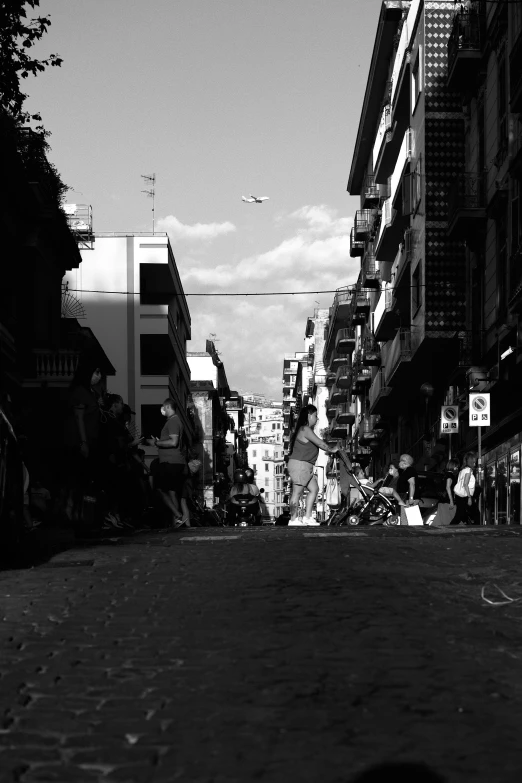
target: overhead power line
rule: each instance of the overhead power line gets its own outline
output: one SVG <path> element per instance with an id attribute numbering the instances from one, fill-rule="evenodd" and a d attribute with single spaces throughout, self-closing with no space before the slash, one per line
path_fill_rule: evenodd
<path id="1" fill-rule="evenodd" d="M 353 286 L 341 290 L 337 289 L 330 289 L 310 291 L 265 292 L 202 292 L 186 293 L 182 292 L 169 294 L 174 297 L 187 297 L 191 296 L 208 297 L 243 297 L 287 296 L 320 294 L 326 294 L 330 293 L 337 294 L 360 292 L 364 293 L 371 292 L 375 292 L 377 289 L 373 287 L 358 286 L 354 283 Z M 84 289 L 76 289 L 68 288 L 68 292 L 89 293 L 116 295 L 114 294 L 141 296 L 141 291 L 111 291 Z M 430 283 L 429 285 L 434 288 L 446 285 L 454 285 L 454 283 L 449 281 L 446 283 Z M 400 289 L 426 287 L 428 284 L 423 284 L 404 286 L 400 286 Z M 151 295 L 150 292 L 143 292 L 147 295 Z"/>

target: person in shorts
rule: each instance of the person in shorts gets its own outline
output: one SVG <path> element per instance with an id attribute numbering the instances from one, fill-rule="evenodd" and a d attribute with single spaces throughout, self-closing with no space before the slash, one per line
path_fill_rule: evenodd
<path id="1" fill-rule="evenodd" d="M 165 506 L 171 514 L 172 524 L 176 528 L 184 524 L 183 515 L 181 511 L 181 502 L 186 464 L 186 460 L 181 447 L 183 428 L 180 420 L 176 413 L 176 405 L 174 400 L 169 397 L 162 403 L 161 412 L 166 421 L 159 438 L 152 438 L 151 443 L 158 448 L 158 464 L 154 479 L 154 484 Z"/>

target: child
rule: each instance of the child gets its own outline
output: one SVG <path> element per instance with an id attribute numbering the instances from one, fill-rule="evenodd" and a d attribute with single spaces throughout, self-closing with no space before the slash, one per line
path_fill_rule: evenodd
<path id="1" fill-rule="evenodd" d="M 388 496 L 393 496 L 396 501 L 402 506 L 406 505 L 397 491 L 397 487 L 399 478 L 399 469 L 395 463 L 391 462 L 384 477 L 370 485 L 374 488 L 378 488 L 381 493 Z"/>

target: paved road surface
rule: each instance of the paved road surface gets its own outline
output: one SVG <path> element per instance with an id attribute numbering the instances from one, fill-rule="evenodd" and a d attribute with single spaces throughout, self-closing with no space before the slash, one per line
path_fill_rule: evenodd
<path id="1" fill-rule="evenodd" d="M 174 533 L 152 533 L 98 546 L 76 547 L 33 569 L 0 572 L 0 781 L 27 783 L 42 781 L 125 783 L 249 783 L 349 783 L 372 764 L 422 760 L 446 782 L 502 783 L 522 780 L 522 601 L 499 607 L 486 604 L 480 593 L 497 600 L 494 583 L 512 597 L 522 597 L 522 538 L 517 530 L 491 531 L 349 530 L 266 528 L 249 530 L 200 529 Z"/>

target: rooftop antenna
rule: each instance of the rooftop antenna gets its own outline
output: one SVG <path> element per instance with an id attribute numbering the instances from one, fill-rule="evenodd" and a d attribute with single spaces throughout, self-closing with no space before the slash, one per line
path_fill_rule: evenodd
<path id="1" fill-rule="evenodd" d="M 152 198 L 152 223 L 153 229 L 152 234 L 155 235 L 155 186 L 156 178 L 155 173 L 151 175 L 140 175 L 144 180 L 146 185 L 150 186 L 150 189 L 141 191 L 148 196 Z"/>

